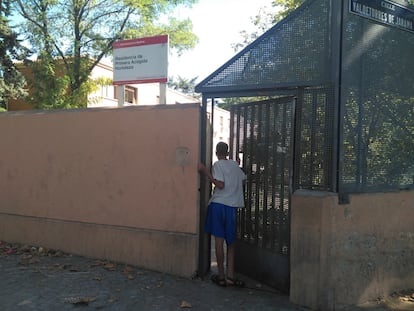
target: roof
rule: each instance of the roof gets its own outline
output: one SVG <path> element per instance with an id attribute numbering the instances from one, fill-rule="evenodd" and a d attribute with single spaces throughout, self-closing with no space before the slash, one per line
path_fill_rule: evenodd
<path id="1" fill-rule="evenodd" d="M 257 92 L 275 89 L 283 89 L 301 86 L 319 85 L 329 80 L 330 56 L 330 0 L 307 0 L 297 9 L 284 19 L 271 28 L 197 85 L 195 89 L 197 93 L 220 93 L 221 97 L 236 92 L 240 93 Z"/>

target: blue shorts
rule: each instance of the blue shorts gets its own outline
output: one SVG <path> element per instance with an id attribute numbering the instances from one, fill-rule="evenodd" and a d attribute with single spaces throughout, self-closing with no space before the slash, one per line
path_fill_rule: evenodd
<path id="1" fill-rule="evenodd" d="M 224 238 L 227 244 L 231 244 L 234 242 L 236 235 L 236 221 L 237 209 L 220 203 L 213 202 L 209 204 L 207 214 L 205 229 L 206 232 L 211 234 L 216 237 Z"/>

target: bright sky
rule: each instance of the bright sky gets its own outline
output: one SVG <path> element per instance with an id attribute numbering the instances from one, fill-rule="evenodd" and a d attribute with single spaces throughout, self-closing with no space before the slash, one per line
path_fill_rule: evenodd
<path id="1" fill-rule="evenodd" d="M 180 76 L 189 79 L 194 78 L 198 76 L 197 82 L 201 82 L 205 78 L 221 66 L 236 54 L 230 44 L 241 42 L 240 30 L 255 30 L 250 18 L 256 16 L 261 7 L 266 7 L 272 10 L 271 4 L 272 0 L 199 0 L 191 9 L 183 8 L 177 10 L 178 18 L 184 19 L 188 17 L 192 20 L 193 26 L 193 31 L 199 38 L 199 42 L 193 50 L 184 53 L 180 58 L 170 57 L 169 62 L 169 76 Z"/>

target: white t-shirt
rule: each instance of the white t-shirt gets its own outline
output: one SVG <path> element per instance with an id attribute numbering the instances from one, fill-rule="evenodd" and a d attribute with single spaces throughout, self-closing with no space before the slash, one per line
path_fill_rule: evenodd
<path id="1" fill-rule="evenodd" d="M 246 180 L 246 175 L 241 169 L 236 161 L 230 160 L 219 160 L 213 164 L 212 171 L 212 175 L 214 179 L 224 182 L 224 188 L 222 189 L 215 187 L 213 194 L 209 202 L 214 202 L 223 204 L 228 206 L 235 207 L 244 207 L 243 180 Z"/>

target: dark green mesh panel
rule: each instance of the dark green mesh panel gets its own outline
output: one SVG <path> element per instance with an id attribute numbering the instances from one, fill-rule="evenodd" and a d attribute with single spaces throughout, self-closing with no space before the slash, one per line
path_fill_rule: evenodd
<path id="1" fill-rule="evenodd" d="M 234 159 L 239 157 L 243 169 L 247 175 L 247 179 L 245 187 L 245 192 L 246 209 L 239 209 L 238 237 L 241 241 L 248 242 L 284 255 L 288 253 L 289 246 L 290 200 L 290 180 L 292 165 L 294 102 L 293 97 L 285 97 L 258 102 L 242 104 L 232 107 L 232 119 L 233 138 L 231 148 L 231 155 Z"/>
<path id="2" fill-rule="evenodd" d="M 334 133 L 333 129 L 335 100 L 334 102 L 334 87 L 323 87 L 305 88 L 298 98 L 296 108 L 296 122 L 295 151 L 295 174 L 294 178 L 295 184 L 295 189 L 304 189 L 333 191 L 332 177 L 335 172 L 332 172 L 333 150 L 333 141 Z"/>
<path id="3" fill-rule="evenodd" d="M 340 192 L 364 192 L 372 190 L 380 190 L 406 188 L 413 186 L 414 178 L 414 33 L 402 30 L 391 26 L 381 25 L 370 20 L 347 12 L 344 17 L 343 36 L 342 82 L 343 140 L 341 147 L 343 160 L 340 166 Z"/>
<path id="4" fill-rule="evenodd" d="M 197 86 L 197 92 L 208 92 L 217 88 L 226 89 L 254 89 L 270 87 L 307 85 L 324 83 L 328 78 L 330 59 L 329 25 L 330 21 L 330 1 L 322 0 L 309 0 L 296 11 L 283 21 L 277 24 L 253 43 Z"/>
<path id="5" fill-rule="evenodd" d="M 349 12 L 350 0 L 337 1 L 331 0 L 307 0 L 301 7 L 271 29 L 199 84 L 195 91 L 207 94 L 242 97 L 249 93 L 264 95 L 286 95 L 285 91 L 297 98 L 295 125 L 294 188 L 316 189 L 343 192 L 362 192 L 414 188 L 414 33 L 390 25 L 386 25 Z M 382 2 L 375 0 L 366 3 L 380 6 Z M 407 4 L 406 0 L 395 0 L 401 5 Z M 342 16 L 337 12 L 343 4 Z M 337 31 L 336 27 L 342 27 L 342 32 Z"/>

